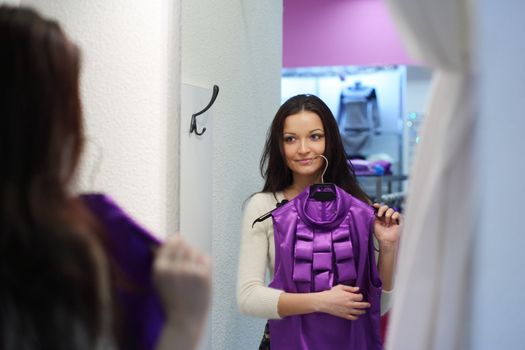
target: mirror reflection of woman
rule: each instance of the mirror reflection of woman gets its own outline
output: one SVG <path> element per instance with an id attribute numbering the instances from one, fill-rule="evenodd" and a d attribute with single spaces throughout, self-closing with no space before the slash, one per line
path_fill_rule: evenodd
<path id="1" fill-rule="evenodd" d="M 255 219 L 275 208 L 277 203 L 285 199 L 291 201 L 311 185 L 321 181 L 320 176 L 326 166 L 321 155 L 325 155 L 329 163 L 323 177 L 325 182 L 333 183 L 361 202 L 370 205 L 370 199 L 359 186 L 352 170 L 347 163 L 337 124 L 333 115 L 324 102 L 314 95 L 299 95 L 289 99 L 278 110 L 270 128 L 261 160 L 261 171 L 265 181 L 262 191 L 252 196 L 246 206 L 244 214 L 242 240 L 239 263 L 237 293 L 239 310 L 244 314 L 267 319 L 281 319 L 285 317 L 315 313 L 325 313 L 351 321 L 358 320 L 371 306 L 356 285 L 337 284 L 324 291 L 301 293 L 291 293 L 266 286 L 266 272 L 270 272 L 270 279 L 274 278 L 275 258 L 274 228 L 271 219 L 252 225 Z M 375 203 L 376 217 L 373 224 L 373 234 L 378 244 L 377 269 L 382 282 L 381 305 L 381 313 L 384 314 L 390 308 L 395 260 L 400 231 L 400 214 L 387 206 Z M 268 349 L 272 338 L 267 325 L 260 349 Z"/>

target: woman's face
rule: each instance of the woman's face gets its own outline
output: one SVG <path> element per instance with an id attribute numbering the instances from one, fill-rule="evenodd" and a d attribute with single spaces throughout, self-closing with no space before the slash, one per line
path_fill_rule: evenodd
<path id="1" fill-rule="evenodd" d="M 302 111 L 296 114 L 290 115 L 285 119 L 283 130 L 283 144 L 284 154 L 287 165 L 294 175 L 294 180 L 298 177 L 311 177 L 313 182 L 324 164 L 323 158 L 315 156 L 323 155 L 325 150 L 325 137 L 323 125 L 321 119 L 316 113 L 309 111 Z"/>

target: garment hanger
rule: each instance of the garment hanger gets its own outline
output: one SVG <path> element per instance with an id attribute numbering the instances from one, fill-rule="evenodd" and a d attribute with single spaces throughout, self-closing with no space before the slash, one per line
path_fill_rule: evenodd
<path id="1" fill-rule="evenodd" d="M 321 157 L 325 160 L 325 167 L 321 175 L 321 183 L 311 185 L 310 190 L 310 197 L 318 201 L 331 201 L 336 199 L 335 185 L 331 183 L 324 183 L 324 175 L 328 167 L 328 162 L 327 158 L 323 155 L 319 155 L 314 158 Z M 276 204 L 276 208 L 262 215 L 252 222 L 252 229 L 257 222 L 261 222 L 271 217 L 272 212 L 283 205 L 290 201 L 284 199 Z"/>
<path id="2" fill-rule="evenodd" d="M 324 176 L 328 167 L 328 159 L 323 155 L 319 155 L 315 157 L 322 157 L 325 161 L 325 167 L 321 175 L 321 183 L 314 184 L 310 186 L 310 197 L 318 201 L 332 201 L 336 199 L 336 193 L 335 184 L 331 183 L 324 183 Z"/>
<path id="3" fill-rule="evenodd" d="M 252 224 L 252 229 L 257 222 L 262 222 L 270 217 L 271 217 L 272 212 L 288 202 L 290 202 L 286 199 L 284 199 L 280 202 L 277 202 L 276 204 L 276 208 L 262 215 L 256 219 L 254 221 Z"/>

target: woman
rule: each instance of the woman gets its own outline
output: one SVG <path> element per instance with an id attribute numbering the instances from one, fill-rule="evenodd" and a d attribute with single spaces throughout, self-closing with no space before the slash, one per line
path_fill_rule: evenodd
<path id="1" fill-rule="evenodd" d="M 358 185 L 352 170 L 348 167 L 337 124 L 329 108 L 318 97 L 311 95 L 298 95 L 285 102 L 277 112 L 270 129 L 261 160 L 261 171 L 265 180 L 262 191 L 254 195 L 249 201 L 244 214 L 243 233 L 238 276 L 238 304 L 242 313 L 272 320 L 292 316 L 322 313 L 353 321 L 357 320 L 364 315 L 371 306 L 356 286 L 341 284 L 335 285 L 326 290 L 315 292 L 291 293 L 275 288 L 268 287 L 264 284 L 267 266 L 273 279 L 275 270 L 276 249 L 272 219 L 254 224 L 254 220 L 273 209 L 284 200 L 292 201 L 314 184 L 323 181 L 335 184 L 353 197 L 359 200 L 360 206 L 369 206 L 370 202 L 368 198 Z M 379 244 L 378 269 L 382 285 L 381 308 L 383 313 L 388 311 L 396 251 L 399 238 L 399 214 L 390 208 L 374 204 L 377 211 L 373 227 L 373 233 Z M 325 161 L 321 156 L 325 156 L 328 163 L 325 171 Z M 319 176 L 324 172 L 323 179 Z"/>
<path id="2" fill-rule="evenodd" d="M 0 132 L 0 268 L 0 348 L 5 350 L 26 349 L 148 349 L 154 346 L 158 349 L 195 349 L 204 322 L 210 293 L 210 264 L 208 258 L 193 250 L 177 237 L 168 239 L 161 247 L 148 236 L 107 197 L 97 196 L 78 198 L 71 193 L 70 188 L 84 144 L 83 126 L 79 88 L 80 57 L 78 48 L 68 39 L 56 22 L 43 18 L 33 10 L 16 7 L 0 6 L 0 114 L 2 121 Z M 140 302 L 146 300 L 159 304 L 162 320 L 158 324 L 159 330 L 142 332 L 138 323 L 131 322 L 127 316 L 147 313 L 148 306 Z M 154 280 L 158 296 L 144 286 L 133 284 L 138 280 L 133 273 L 128 274 L 131 262 L 143 279 Z M 122 250 L 130 246 L 131 241 L 143 255 L 122 259 Z M 124 239 L 120 242 L 114 240 L 117 236 Z M 155 257 L 149 249 L 156 249 Z"/>

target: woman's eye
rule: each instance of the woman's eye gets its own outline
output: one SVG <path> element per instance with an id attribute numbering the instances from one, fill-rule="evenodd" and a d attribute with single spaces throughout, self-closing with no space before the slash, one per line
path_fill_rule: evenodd
<path id="1" fill-rule="evenodd" d="M 295 137 L 291 136 L 285 136 L 284 138 L 284 142 L 289 143 L 293 142 L 294 140 L 295 142 Z"/>
<path id="2" fill-rule="evenodd" d="M 322 134 L 312 134 L 311 137 L 312 140 L 316 141 L 320 140 L 323 136 Z"/>

